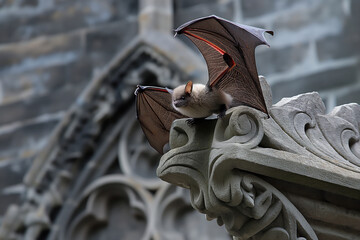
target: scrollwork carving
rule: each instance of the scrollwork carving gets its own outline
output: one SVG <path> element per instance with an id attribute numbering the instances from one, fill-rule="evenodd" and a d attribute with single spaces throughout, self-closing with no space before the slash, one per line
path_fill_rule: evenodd
<path id="1" fill-rule="evenodd" d="M 190 198 L 188 192 L 184 189 L 169 185 L 167 185 L 160 189 L 159 193 L 156 197 L 157 206 L 153 209 L 156 209 L 159 234 L 161 234 L 162 239 L 170 240 L 175 239 L 183 240 L 188 239 L 223 239 L 221 240 L 230 239 L 230 235 L 221 227 L 217 226 L 215 222 L 207 222 L 205 218 L 194 210 L 190 204 Z"/>
<path id="2" fill-rule="evenodd" d="M 228 231 L 239 240 L 254 239 L 265 239 L 271 240 L 271 237 L 279 235 L 281 239 L 318 239 L 310 226 L 303 217 L 290 202 L 282 194 L 269 184 L 254 175 L 235 169 L 231 170 L 231 175 L 227 174 L 220 167 L 219 172 L 222 177 L 213 177 L 210 181 L 210 190 L 213 194 L 210 195 L 210 202 L 212 202 L 212 208 L 207 209 L 214 218 L 215 215 L 220 223 L 224 223 Z M 218 211 L 222 205 L 221 209 L 227 209 L 224 211 Z M 229 192 L 224 192 L 225 188 Z M 215 171 L 212 175 L 216 175 Z"/>
<path id="3" fill-rule="evenodd" d="M 125 213 L 135 211 L 143 225 L 135 232 L 129 227 L 124 230 L 128 234 L 134 234 L 128 239 L 163 239 L 154 220 L 158 217 L 154 209 L 161 200 L 157 195 L 166 184 L 158 179 L 154 173 L 159 155 L 150 150 L 137 123 L 133 103 L 134 99 L 133 92 L 136 84 L 175 86 L 192 76 L 194 80 L 204 75 L 205 66 L 185 45 L 169 36 L 157 33 L 150 33 L 145 36 L 138 36 L 104 68 L 99 71 L 65 116 L 55 131 L 48 145 L 34 162 L 24 181 L 26 188 L 23 201 L 19 206 L 13 206 L 3 221 L 6 225 L 0 227 L 0 239 L 87 239 L 91 240 L 107 238 L 114 230 L 114 225 L 127 220 Z M 182 54 L 173 54 L 174 49 Z M 85 187 L 91 184 L 91 190 Z M 133 223 L 138 223 L 135 216 Z"/>
<path id="4" fill-rule="evenodd" d="M 334 110 L 327 115 L 323 116 L 319 116 L 319 126 L 323 133 L 326 139 L 330 144 L 343 158 L 356 165 L 360 167 L 360 149 L 359 132 L 360 128 L 359 124 L 360 114 L 360 106 L 357 104 L 347 104 L 334 108 Z M 333 131 L 326 131 L 329 129 L 333 129 Z"/>
<path id="5" fill-rule="evenodd" d="M 292 98 L 285 98 L 271 108 L 270 111 L 273 121 L 267 129 L 267 136 L 270 140 L 270 144 L 273 143 L 277 148 L 288 151 L 292 151 L 296 153 L 317 156 L 324 160 L 341 167 L 353 171 L 360 172 L 359 144 L 359 126 L 360 106 L 357 104 L 349 104 L 336 107 L 330 114 L 325 114 L 325 106 L 317 92 L 298 95 Z M 287 138 L 290 137 L 289 141 L 280 143 L 276 141 L 280 138 Z M 281 132 L 273 132 L 277 126 L 284 130 Z"/>
<path id="6" fill-rule="evenodd" d="M 191 129 L 184 120 L 175 121 L 170 136 L 170 145 L 172 149 L 161 158 L 157 173 L 160 178 L 173 184 L 190 189 L 192 206 L 200 212 L 206 214 L 208 219 L 217 219 L 218 224 L 225 226 L 229 233 L 233 235 L 235 240 L 266 240 L 279 239 L 294 240 L 317 239 L 315 232 L 302 215 L 286 197 L 269 183 L 263 180 L 260 175 L 287 182 L 308 185 L 316 189 L 332 192 L 339 188 L 345 196 L 359 198 L 360 185 L 360 106 L 356 104 L 349 104 L 337 107 L 327 115 L 325 107 L 318 93 L 308 93 L 290 98 L 286 98 L 269 108 L 270 118 L 257 110 L 242 106 L 230 109 L 222 119 L 209 119 Z"/>
<path id="7" fill-rule="evenodd" d="M 61 232 L 66 235 L 59 238 L 62 239 L 93 239 L 94 236 L 98 236 L 94 239 L 110 238 L 114 238 L 116 232 L 120 230 L 119 228 L 123 228 L 122 235 L 125 237 L 135 237 L 138 239 L 148 239 L 150 234 L 150 229 L 146 222 L 150 214 L 146 199 L 150 198 L 149 193 L 145 191 L 128 178 L 120 175 L 109 175 L 99 179 L 90 185 L 85 189 L 79 202 L 78 211 L 74 212 L 74 215 Z M 126 231 L 129 226 L 138 230 L 136 231 Z M 86 207 L 81 208 L 82 204 Z"/>
<path id="8" fill-rule="evenodd" d="M 119 147 L 118 146 L 119 165 L 126 176 L 130 176 L 136 178 L 143 185 L 152 189 L 157 189 L 162 182 L 155 176 L 156 166 L 160 155 L 150 147 L 142 132 L 140 127 L 134 116 L 134 112 L 130 111 L 124 115 L 126 120 L 123 124 L 123 130 L 120 136 Z M 127 119 L 131 119 L 130 121 Z"/>
<path id="9" fill-rule="evenodd" d="M 271 120 L 264 114 L 254 109 L 242 106 L 228 112 L 224 118 L 218 120 L 214 119 L 206 121 L 202 126 L 189 127 L 183 120 L 176 121 L 173 125 L 170 144 L 173 149 L 162 157 L 157 172 L 158 176 L 168 182 L 190 189 L 192 206 L 200 212 L 206 214 L 209 220 L 216 218 L 219 225 L 225 225 L 228 232 L 238 240 L 252 239 L 257 240 L 284 239 L 288 240 L 301 239 L 313 240 L 318 238 L 311 227 L 300 213 L 285 196 L 268 183 L 251 173 L 244 171 L 244 167 L 248 170 L 252 167 L 245 167 L 246 163 L 243 159 L 255 158 L 260 156 L 259 147 L 264 138 L 264 123 Z M 175 139 L 181 135 L 185 135 L 179 144 Z"/>
<path id="10" fill-rule="evenodd" d="M 259 144 L 263 137 L 264 132 L 262 123 L 261 119 L 267 118 L 266 114 L 258 111 L 244 106 L 240 106 L 229 110 L 226 116 L 216 123 L 213 147 L 217 147 L 215 145 L 219 143 L 223 144 L 234 143 L 239 143 L 246 147 L 251 148 L 255 147 Z"/>

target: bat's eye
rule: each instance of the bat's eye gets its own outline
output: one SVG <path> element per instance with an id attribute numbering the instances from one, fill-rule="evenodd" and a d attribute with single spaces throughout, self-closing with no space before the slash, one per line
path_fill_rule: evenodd
<path id="1" fill-rule="evenodd" d="M 181 96 L 180 100 L 181 98 L 181 100 L 185 100 L 185 96 L 183 96 L 185 95 Z"/>

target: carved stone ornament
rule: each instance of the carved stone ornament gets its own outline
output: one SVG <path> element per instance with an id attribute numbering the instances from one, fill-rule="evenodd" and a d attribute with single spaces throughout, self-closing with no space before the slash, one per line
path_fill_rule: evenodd
<path id="1" fill-rule="evenodd" d="M 205 66 L 194 53 L 183 44 L 167 34 L 153 32 L 136 38 L 130 45 L 114 58 L 112 62 L 97 75 L 73 105 L 54 132 L 46 148 L 41 152 L 24 178 L 25 192 L 21 204 L 11 206 L 0 224 L 0 240 L 101 240 L 105 239 L 162 240 L 209 239 L 213 236 L 220 240 L 227 240 L 231 238 L 227 232 L 213 223 L 207 221 L 191 207 L 188 193 L 184 189 L 178 188 L 160 180 L 156 175 L 156 168 L 160 157 L 148 144 L 136 119 L 134 90 L 137 84 L 166 86 L 173 87 L 190 78 L 200 80 L 204 75 Z"/>
<path id="2" fill-rule="evenodd" d="M 216 218 L 219 225 L 224 224 L 228 232 L 237 240 L 253 239 L 258 240 L 306 240 L 318 239 L 313 229 L 304 217 L 284 195 L 260 176 L 265 176 L 310 186 L 332 192 L 340 192 L 345 195 L 360 199 L 360 144 L 359 140 L 360 106 L 356 104 L 350 104 L 337 107 L 326 115 L 324 105 L 317 93 L 303 94 L 292 98 L 284 99 L 271 107 L 271 94 L 264 78 L 261 78 L 265 96 L 270 112 L 270 119 L 266 114 L 245 106 L 240 106 L 229 110 L 223 119 L 204 120 L 201 124 L 190 126 L 182 119 L 174 122 L 170 134 L 170 144 L 171 150 L 162 156 L 157 172 L 158 176 L 167 182 L 190 189 L 192 206 L 200 212 L 205 214 L 209 220 Z"/>

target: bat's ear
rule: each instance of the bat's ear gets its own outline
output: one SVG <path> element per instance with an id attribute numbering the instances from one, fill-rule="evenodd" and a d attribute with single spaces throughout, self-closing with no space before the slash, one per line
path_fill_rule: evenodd
<path id="1" fill-rule="evenodd" d="M 189 95 L 191 94 L 193 86 L 193 82 L 192 81 L 188 81 L 185 87 L 185 93 Z"/>

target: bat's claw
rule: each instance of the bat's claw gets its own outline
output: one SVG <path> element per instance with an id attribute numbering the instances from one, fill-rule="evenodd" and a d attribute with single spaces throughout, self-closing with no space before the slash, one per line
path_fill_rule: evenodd
<path id="1" fill-rule="evenodd" d="M 218 118 L 221 119 L 225 116 L 226 111 L 222 111 L 218 114 Z"/>
<path id="2" fill-rule="evenodd" d="M 204 120 L 204 118 L 189 118 L 191 119 L 187 119 L 186 122 L 188 125 L 189 126 L 191 127 L 200 122 Z"/>
<path id="3" fill-rule="evenodd" d="M 221 119 L 226 115 L 226 113 L 227 107 L 224 105 L 223 105 L 219 114 L 218 113 L 218 118 Z"/>
<path id="4" fill-rule="evenodd" d="M 191 119 L 187 119 L 186 122 L 188 126 L 193 127 L 191 126 L 195 125 L 196 119 L 194 118 L 189 118 Z"/>

